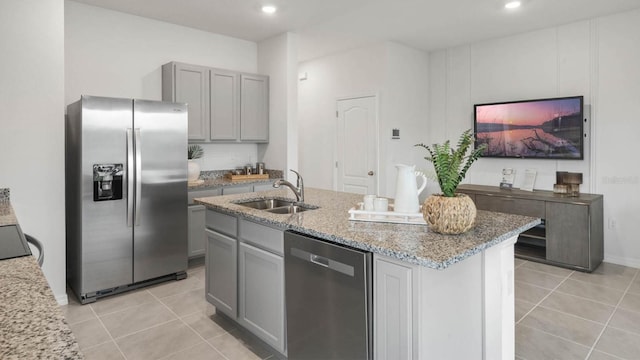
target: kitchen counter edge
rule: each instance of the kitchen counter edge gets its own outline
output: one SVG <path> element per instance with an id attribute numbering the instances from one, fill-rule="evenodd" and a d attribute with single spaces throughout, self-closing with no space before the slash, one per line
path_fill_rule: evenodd
<path id="1" fill-rule="evenodd" d="M 494 223 L 505 223 L 504 230 L 500 230 L 490 237 L 445 253 L 444 258 L 401 249 L 394 246 L 393 239 L 388 242 L 381 241 L 374 242 L 358 239 L 349 232 L 341 234 L 337 231 L 330 231 L 339 223 L 350 222 L 347 218 L 347 211 L 350 207 L 337 206 L 333 209 L 327 209 L 334 215 L 334 219 L 329 218 L 323 225 L 305 223 L 305 219 L 314 219 L 318 210 L 307 211 L 299 214 L 285 216 L 241 206 L 233 203 L 239 201 L 245 201 L 267 197 L 291 198 L 291 193 L 281 190 L 276 190 L 249 194 L 243 194 L 206 198 L 196 198 L 195 202 L 204 205 L 208 208 L 228 214 L 242 217 L 263 224 L 280 228 L 284 230 L 291 230 L 332 242 L 391 257 L 408 263 L 441 270 L 515 236 L 541 223 L 539 218 L 491 212 L 479 210 L 478 217 L 480 221 L 491 218 Z M 369 231 L 372 235 L 376 233 L 376 226 L 385 231 L 390 228 L 401 226 L 421 232 L 417 241 L 435 242 L 440 241 L 449 247 L 455 247 L 457 243 L 455 240 L 457 235 L 445 235 L 429 232 L 426 226 L 412 225 L 355 222 L 351 221 L 351 225 L 355 227 L 359 223 L 364 227 L 370 226 L 374 228 Z M 313 193 L 322 192 L 348 198 L 347 203 L 354 203 L 361 195 L 316 189 L 306 189 Z M 484 224 L 477 223 L 475 228 L 462 236 L 469 236 L 482 234 Z M 308 204 L 324 206 L 308 200 Z M 328 217 L 325 211 L 324 218 Z"/>

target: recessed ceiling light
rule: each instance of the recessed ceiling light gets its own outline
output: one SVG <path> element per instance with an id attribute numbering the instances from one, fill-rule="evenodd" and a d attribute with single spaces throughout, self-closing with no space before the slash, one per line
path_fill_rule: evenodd
<path id="1" fill-rule="evenodd" d="M 507 1 L 505 4 L 505 8 L 509 9 L 513 9 L 517 8 L 521 6 L 521 1 L 520 1 L 514 0 L 516 1 Z"/>
<path id="2" fill-rule="evenodd" d="M 263 6 L 262 7 L 262 11 L 267 14 L 271 14 L 275 13 L 277 9 L 275 6 L 271 5 L 265 5 Z"/>

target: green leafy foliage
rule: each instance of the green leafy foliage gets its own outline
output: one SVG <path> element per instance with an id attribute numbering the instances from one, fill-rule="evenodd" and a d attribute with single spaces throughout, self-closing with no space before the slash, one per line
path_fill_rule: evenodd
<path id="1" fill-rule="evenodd" d="M 439 185 L 444 195 L 448 197 L 454 197 L 456 189 L 465 176 L 472 163 L 476 161 L 486 146 L 486 143 L 474 150 L 469 150 L 474 141 L 473 133 L 469 129 L 462 133 L 457 144 L 457 149 L 451 148 L 449 139 L 442 144 L 434 144 L 430 146 L 423 144 L 416 144 L 415 146 L 425 148 L 430 154 L 424 158 L 429 162 L 433 163 Z"/>
<path id="2" fill-rule="evenodd" d="M 203 150 L 201 146 L 197 144 L 193 144 L 188 146 L 188 160 L 201 158 L 203 155 Z"/>

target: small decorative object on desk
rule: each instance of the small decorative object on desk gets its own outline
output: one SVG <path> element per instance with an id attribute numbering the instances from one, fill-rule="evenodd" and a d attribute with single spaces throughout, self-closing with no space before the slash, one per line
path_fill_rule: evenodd
<path id="1" fill-rule="evenodd" d="M 526 169 L 525 172 L 525 176 L 524 181 L 521 187 L 521 190 L 529 191 L 533 191 L 537 172 L 535 169 Z"/>
<path id="2" fill-rule="evenodd" d="M 500 183 L 500 188 L 507 189 L 511 189 L 513 186 L 514 181 L 516 172 L 515 169 L 509 168 L 504 168 L 502 171 L 502 179 Z"/>
<path id="3" fill-rule="evenodd" d="M 579 188 L 580 184 L 582 184 L 582 173 L 560 172 L 556 172 L 556 184 L 554 184 L 554 193 L 565 194 L 576 197 L 580 195 Z"/>
<path id="4" fill-rule="evenodd" d="M 363 210 L 363 203 L 359 203 L 356 207 L 351 208 L 348 212 L 350 216 L 349 220 L 357 221 L 374 222 L 394 223 L 407 224 L 426 225 L 426 222 L 422 213 L 423 212 L 411 213 L 401 213 L 393 211 L 393 204 L 387 205 L 389 206 L 388 211 L 373 211 Z"/>

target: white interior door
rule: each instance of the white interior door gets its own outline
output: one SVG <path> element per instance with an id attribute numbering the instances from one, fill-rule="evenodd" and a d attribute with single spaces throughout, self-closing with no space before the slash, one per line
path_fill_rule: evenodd
<path id="1" fill-rule="evenodd" d="M 377 194 L 378 163 L 377 154 L 377 112 L 375 96 L 337 100 L 337 114 L 338 120 L 336 161 L 337 179 L 337 190 L 348 192 L 366 194 Z"/>

